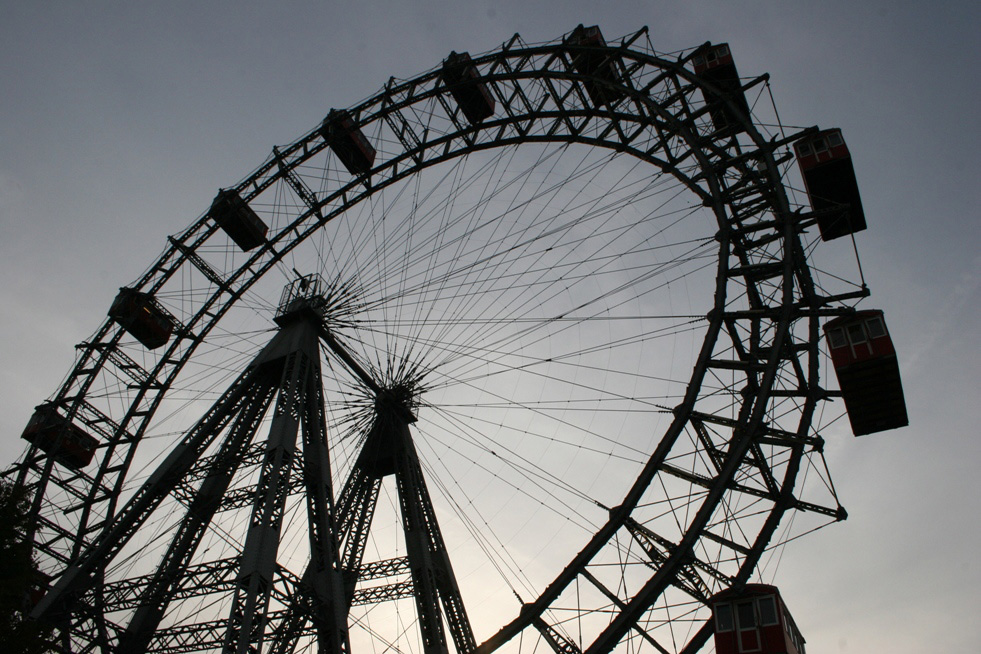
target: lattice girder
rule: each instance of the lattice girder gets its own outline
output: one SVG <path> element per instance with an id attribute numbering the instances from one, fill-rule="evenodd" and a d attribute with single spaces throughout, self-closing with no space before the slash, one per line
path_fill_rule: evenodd
<path id="1" fill-rule="evenodd" d="M 803 509 L 841 518 L 843 510 L 793 496 L 796 473 L 822 441 L 809 427 L 816 405 L 829 397 L 818 376 L 819 321 L 867 291 L 824 296 L 811 279 L 801 238 L 815 217 L 792 209 L 782 186 L 786 144 L 805 132 L 769 137 L 748 122 L 742 132 L 711 129 L 700 93 L 704 85 L 686 68 L 687 58 L 659 56 L 640 42 L 642 31 L 603 50 L 618 72 L 620 100 L 596 107 L 587 85 L 610 82 L 577 72 L 570 57 L 580 47 L 560 42 L 529 47 L 516 38 L 497 51 L 472 58 L 499 107 L 494 117 L 470 125 L 448 93 L 437 68 L 408 81 L 391 80 L 379 93 L 348 110 L 354 121 L 377 148 L 378 156 L 370 173 L 353 177 L 343 172 L 318 127 L 292 143 L 274 149 L 271 158 L 233 188 L 271 223 L 267 242 L 250 253 L 227 256 L 223 234 L 207 214 L 169 241 L 168 248 L 132 288 L 164 298 L 187 285 L 196 291 L 174 309 L 179 323 L 174 339 L 158 352 L 140 352 L 118 326 L 109 321 L 80 348 L 77 363 L 52 402 L 65 416 L 102 436 L 94 471 L 67 474 L 36 448 L 18 465 L 19 481 L 35 489 L 36 543 L 43 566 L 58 580 L 53 597 L 76 591 L 120 607 L 132 606 L 117 596 L 122 585 L 89 581 L 93 556 L 112 558 L 161 493 L 179 493 L 190 507 L 197 476 L 219 461 L 170 461 L 171 474 L 184 480 L 156 479 L 117 510 L 138 445 L 154 428 L 152 420 L 191 358 L 268 270 L 282 265 L 296 248 L 365 200 L 427 169 L 471 154 L 537 143 L 599 148 L 648 163 L 653 174 L 671 175 L 715 216 L 719 254 L 712 297 L 704 319 L 705 340 L 680 405 L 660 407 L 675 416 L 632 489 L 567 567 L 505 627 L 477 649 L 489 653 L 521 633 L 540 632 L 569 602 L 573 588 L 593 588 L 582 609 L 604 615 L 610 624 L 585 630 L 580 650 L 605 653 L 630 637 L 657 649 L 667 648 L 653 634 L 679 606 L 695 621 L 706 618 L 700 604 L 709 590 L 746 580 L 770 541 L 785 510 Z M 322 528 L 352 539 L 340 557 L 348 574 L 343 595 L 351 602 L 379 485 L 362 480 L 349 498 L 342 491 L 336 524 Z M 323 465 L 305 457 L 269 463 L 277 473 L 265 505 L 275 519 L 285 496 L 323 484 Z M 184 650 L 220 640 L 211 627 L 171 627 L 154 635 L 151 647 Z M 275 651 L 287 651 L 309 629 L 292 608 L 267 615 Z M 273 572 L 268 560 L 254 568 L 248 596 L 265 603 Z M 232 512 L 251 499 L 248 488 L 226 488 L 216 512 Z M 87 624 L 77 636 L 86 646 L 117 637 L 106 625 Z M 681 507 L 685 519 L 667 530 L 660 526 L 664 516 L 652 505 Z M 656 536 L 657 549 L 643 549 L 627 525 L 633 524 Z M 285 216 L 266 211 L 276 193 L 288 198 L 293 211 Z M 317 512 L 323 498 L 308 505 L 312 523 L 325 526 L 332 518 Z M 174 550 L 174 571 L 186 565 L 179 550 L 194 548 L 191 536 Z M 662 599 L 681 585 L 688 594 L 675 605 Z M 245 621 L 253 611 L 249 600 L 232 613 Z M 171 573 L 156 585 L 177 588 L 183 582 Z M 689 651 L 707 633 L 703 626 L 689 642 Z M 322 582 L 316 595 L 334 594 Z M 93 388 L 108 389 L 101 398 L 89 391 Z M 750 81 L 745 88 L 765 82 L 765 76 Z M 39 610 L 54 610 L 51 598 Z"/>

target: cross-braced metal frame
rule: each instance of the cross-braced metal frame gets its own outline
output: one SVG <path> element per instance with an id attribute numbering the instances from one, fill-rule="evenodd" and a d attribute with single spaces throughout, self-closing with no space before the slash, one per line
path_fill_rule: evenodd
<path id="1" fill-rule="evenodd" d="M 253 648 L 288 651 L 316 642 L 333 652 L 355 647 L 354 630 L 397 648 L 408 628 L 389 636 L 350 608 L 414 600 L 413 632 L 422 651 L 549 647 L 558 652 L 632 650 L 695 652 L 712 633 L 704 603 L 712 592 L 748 581 L 790 510 L 837 520 L 845 516 L 823 469 L 820 407 L 836 395 L 821 380 L 820 320 L 846 312 L 869 292 L 840 274 L 821 284 L 814 276 L 814 217 L 788 197 L 790 143 L 808 130 L 786 133 L 749 115 L 721 130 L 712 122 L 713 103 L 737 104 L 689 70 L 690 52 L 671 57 L 654 52 L 642 31 L 609 45 L 562 41 L 528 46 L 516 36 L 494 52 L 472 57 L 479 77 L 495 101 L 494 115 L 470 123 L 439 67 L 407 81 L 391 80 L 382 91 L 347 111 L 378 153 L 368 173 L 353 174 L 340 165 L 320 126 L 284 147 L 233 189 L 271 226 L 265 243 L 248 253 L 238 252 L 208 214 L 171 239 L 165 252 L 131 287 L 156 297 L 179 321 L 173 340 L 154 352 L 144 350 L 111 320 L 79 347 L 77 363 L 48 405 L 101 442 L 91 465 L 69 470 L 36 446 L 8 473 L 33 491 L 34 549 L 54 588 L 34 611 L 57 622 L 62 651 L 194 651 Z M 609 491 L 564 476 L 539 454 L 522 457 L 517 445 L 483 444 L 472 469 L 489 473 L 502 459 L 515 475 L 547 480 L 526 494 L 558 514 L 570 510 L 582 534 L 562 565 L 547 568 L 547 583 L 519 563 L 509 593 L 519 601 L 491 628 L 467 612 L 435 517 L 405 396 L 461 433 L 505 441 L 510 433 L 570 444 L 566 431 L 585 430 L 599 442 L 577 441 L 578 451 L 603 451 L 604 461 L 630 459 L 629 480 Z M 278 335 L 302 333 L 302 347 L 271 346 L 207 409 L 218 379 L 254 348 L 268 280 L 297 261 L 306 247 L 314 249 L 313 265 L 334 281 L 321 334 L 290 326 Z M 369 530 L 384 478 L 394 477 L 405 537 L 403 554 L 363 563 Z M 362 446 L 348 459 L 345 484 L 333 508 L 326 422 L 335 405 L 324 399 L 324 384 L 353 407 L 333 420 Z M 145 569 L 127 545 L 166 498 L 188 518 L 150 538 L 157 560 Z M 284 513 L 301 497 L 310 530 L 298 562 L 276 557 Z M 141 483 L 142 460 L 191 406 L 204 415 Z M 704 296 L 695 308 L 654 316 L 650 297 L 686 283 Z M 541 183 L 526 195 L 504 193 L 549 172 L 578 195 L 613 171 L 618 179 L 585 201 Z M 619 432 L 562 413 L 553 394 L 562 389 L 592 415 L 623 414 Z M 691 355 L 683 375 L 656 367 L 674 355 L 653 349 L 661 331 L 684 341 Z M 241 542 L 212 535 L 221 515 L 250 514 Z M 332 351 L 347 380 L 332 385 L 319 379 L 320 344 Z M 450 441 L 422 418 L 418 427 L 428 447 Z M 813 500 L 796 485 L 802 469 L 820 479 Z M 272 397 L 279 398 L 264 441 L 253 444 Z M 518 426 L 489 416 L 517 408 L 529 416 Z M 743 92 L 763 97 L 767 78 L 744 79 Z M 493 554 L 495 537 L 480 542 L 485 554 L 502 570 L 512 563 Z M 414 181 L 450 169 L 428 192 Z M 358 581 L 399 576 L 409 580 L 366 587 Z M 201 560 L 205 532 L 220 555 Z M 428 214 L 418 207 L 443 196 L 453 198 Z M 587 377 L 628 377 L 633 389 Z M 480 401 L 460 401 L 456 389 L 483 392 Z M 586 150 L 568 172 L 559 157 Z M 568 504 L 563 492 L 592 506 L 593 514 Z M 645 388 L 658 379 L 669 384 L 661 395 Z M 593 357 L 612 351 L 605 373 Z M 505 178 L 504 163 L 519 165 L 521 172 Z M 216 606 L 200 599 L 225 594 Z M 498 188 L 477 187 L 488 176 Z"/>

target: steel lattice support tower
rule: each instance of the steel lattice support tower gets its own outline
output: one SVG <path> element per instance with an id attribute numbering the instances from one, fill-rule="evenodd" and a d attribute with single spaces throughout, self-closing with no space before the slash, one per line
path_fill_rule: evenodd
<path id="1" fill-rule="evenodd" d="M 374 420 L 355 465 L 338 501 L 339 520 L 344 540 L 342 560 L 348 582 L 346 590 L 349 603 L 354 599 L 356 580 L 381 567 L 378 577 L 401 571 L 407 566 L 410 572 L 423 645 L 426 652 L 447 652 L 447 641 L 443 626 L 444 616 L 457 652 L 470 652 L 477 646 L 452 568 L 408 425 L 416 420 L 403 402 L 409 398 L 393 390 L 381 390 L 376 399 Z M 382 480 L 393 475 L 397 488 L 407 552 L 406 558 L 366 566 L 361 563 Z M 400 583 L 381 588 L 376 601 L 405 597 L 405 588 Z"/>
<path id="2" fill-rule="evenodd" d="M 225 652 L 258 651 L 268 628 L 270 595 L 273 587 L 284 507 L 291 488 L 301 485 L 305 498 L 311 560 L 293 605 L 303 607 L 317 634 L 321 652 L 349 652 L 343 585 L 338 557 L 318 335 L 321 328 L 314 312 L 299 309 L 277 317 L 281 329 L 244 372 L 169 454 L 120 514 L 113 527 L 94 543 L 36 608 L 34 616 L 64 625 L 65 637 L 99 645 L 103 651 L 135 652 L 155 649 L 152 641 L 172 599 L 187 593 L 190 562 L 227 495 L 231 481 L 260 430 L 261 421 L 275 401 L 271 423 L 262 450 L 259 480 L 250 492 L 251 518 L 245 540 L 234 562 L 233 600 L 222 638 Z M 87 615 L 106 608 L 101 600 L 107 595 L 100 582 L 106 568 L 167 496 L 180 493 L 188 509 L 159 565 L 137 590 L 136 611 L 118 634 L 93 633 Z M 301 480 L 291 480 L 297 458 L 302 458 Z M 218 442 L 217 454 L 204 458 L 204 450 Z M 208 585 L 207 577 L 189 581 Z M 194 479 L 203 481 L 188 493 Z"/>

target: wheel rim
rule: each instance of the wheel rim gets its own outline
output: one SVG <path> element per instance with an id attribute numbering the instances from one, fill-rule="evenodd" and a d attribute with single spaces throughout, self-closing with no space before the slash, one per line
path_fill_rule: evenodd
<path id="1" fill-rule="evenodd" d="M 571 61 L 577 48 L 560 43 L 528 47 L 517 41 L 475 60 L 503 109 L 475 127 L 461 115 L 435 70 L 387 88 L 350 110 L 380 153 L 369 180 L 351 177 L 334 159 L 317 129 L 281 149 L 236 188 L 272 228 L 268 245 L 243 256 L 206 216 L 181 233 L 134 287 L 153 294 L 177 316 L 184 330 L 160 353 L 146 352 L 109 321 L 80 350 L 80 359 L 52 403 L 106 442 L 88 474 L 64 474 L 37 449 L 27 452 L 20 480 L 37 488 L 38 544 L 45 568 L 56 576 L 95 541 L 153 456 L 153 442 L 184 428 L 178 415 L 205 401 L 262 340 L 279 289 L 298 263 L 324 274 L 343 298 L 332 315 L 332 327 L 379 379 L 388 382 L 414 381 L 423 387 L 417 445 L 450 481 L 444 492 L 472 527 L 503 507 L 491 503 L 468 516 L 460 507 L 459 465 L 490 476 L 515 475 L 507 486 L 533 503 L 549 497 L 551 517 L 560 519 L 574 497 L 581 530 L 564 545 L 568 563 L 531 575 L 517 565 L 503 593 L 519 595 L 526 608 L 505 618 L 475 624 L 484 652 L 514 642 L 607 651 L 625 641 L 678 651 L 697 648 L 706 638 L 704 602 L 713 591 L 748 580 L 786 510 L 804 508 L 833 519 L 840 515 L 833 493 L 823 506 L 793 496 L 798 471 L 821 447 L 811 420 L 821 395 L 817 327 L 826 307 L 861 295 L 847 290 L 831 298 L 811 281 L 800 229 L 807 224 L 786 198 L 779 152 L 791 139 L 767 138 L 750 122 L 734 133 L 715 133 L 685 59 L 665 60 L 642 45 L 641 32 L 604 51 L 617 64 L 625 98 L 611 106 L 595 107 Z M 603 458 L 628 461 L 612 489 L 568 480 L 549 460 L 548 447 L 584 449 L 598 451 L 572 463 L 589 474 Z M 342 372 L 332 387 L 331 424 L 341 431 L 357 425 L 363 400 L 350 401 L 351 379 Z M 695 307 L 658 312 L 646 301 L 669 282 L 693 287 L 705 300 Z M 683 376 L 673 367 L 642 370 L 667 334 L 691 353 Z M 608 434 L 653 429 L 630 418 L 630 412 L 662 419 L 651 444 L 628 444 Z M 113 624 L 82 621 L 71 638 L 111 645 Z M 577 425 L 580 414 L 601 415 L 610 406 L 622 421 L 616 429 Z M 519 441 L 531 438 L 550 444 L 533 454 L 520 454 Z M 351 437 L 335 448 L 339 485 Z M 483 553 L 519 530 L 476 543 Z M 545 170 L 583 185 L 554 187 Z M 171 632 L 158 638 L 161 647 L 185 628 L 176 617 Z M 542 471 L 538 489 L 526 491 L 530 470 Z M 459 457 L 455 466 L 438 459 L 438 446 Z M 133 573 L 116 572 L 106 582 L 111 590 Z M 658 377 L 674 383 L 658 393 L 647 384 Z M 601 465 L 592 478 L 617 476 Z M 460 387 L 479 394 L 457 398 Z"/>

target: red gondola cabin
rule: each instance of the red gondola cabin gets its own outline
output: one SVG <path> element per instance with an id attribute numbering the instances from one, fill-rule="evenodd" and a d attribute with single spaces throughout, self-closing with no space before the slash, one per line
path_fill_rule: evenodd
<path id="1" fill-rule="evenodd" d="M 352 175 L 364 174 L 370 171 L 377 153 L 349 113 L 343 110 L 331 110 L 323 122 L 320 131 L 321 136 L 328 142 L 330 148 L 341 161 Z"/>
<path id="2" fill-rule="evenodd" d="M 209 214 L 216 222 L 241 249 L 245 251 L 251 250 L 265 242 L 268 227 L 234 189 L 220 190 L 213 202 Z"/>
<path id="3" fill-rule="evenodd" d="M 709 110 L 713 125 L 718 130 L 726 128 L 742 131 L 743 122 L 749 118 L 750 110 L 728 43 L 716 44 L 707 43 L 694 52 L 692 62 L 695 76 L 715 86 L 718 92 L 702 88 L 703 98 Z M 735 107 L 731 106 L 726 100 L 730 100 Z"/>
<path id="4" fill-rule="evenodd" d="M 111 305 L 108 315 L 148 349 L 154 349 L 167 343 L 174 329 L 175 319 L 149 294 L 123 287 Z"/>
<path id="5" fill-rule="evenodd" d="M 716 654 L 805 654 L 804 640 L 782 600 L 777 587 L 761 584 L 748 584 L 738 590 L 728 589 L 717 594 L 709 600 L 713 614 Z"/>
<path id="6" fill-rule="evenodd" d="M 34 608 L 41 600 L 49 590 L 51 583 L 51 576 L 48 575 L 38 570 L 33 570 L 31 574 L 31 584 L 27 592 L 27 598 L 30 608 Z"/>
<path id="7" fill-rule="evenodd" d="M 898 362 L 893 344 L 886 329 L 882 311 L 866 310 L 833 319 L 824 325 L 824 331 L 846 409 L 854 435 L 859 436 L 909 425 Z"/>
<path id="8" fill-rule="evenodd" d="M 572 51 L 572 65 L 578 74 L 594 79 L 584 79 L 583 84 L 594 105 L 598 107 L 614 103 L 624 97 L 624 92 L 619 88 L 622 84 L 620 76 L 614 61 L 607 51 Z M 580 23 L 565 40 L 567 45 L 601 48 L 606 48 L 606 42 L 598 26 L 585 27 Z"/>
<path id="9" fill-rule="evenodd" d="M 22 438 L 33 444 L 66 467 L 77 470 L 87 466 L 91 461 L 98 443 L 97 439 L 84 431 L 62 416 L 52 406 L 39 406 L 22 433 Z"/>
<path id="10" fill-rule="evenodd" d="M 443 62 L 442 69 L 443 81 L 447 86 L 452 96 L 470 123 L 476 124 L 493 115 L 495 108 L 495 102 L 486 83 L 480 81 L 480 75 L 473 63 L 469 53 L 465 52 L 459 53 L 451 52 L 448 58 Z"/>
<path id="11" fill-rule="evenodd" d="M 818 224 L 822 239 L 827 241 L 863 230 L 867 227 L 856 178 L 850 155 L 839 129 L 827 129 L 795 142 L 794 148 L 811 206 L 818 215 Z"/>

